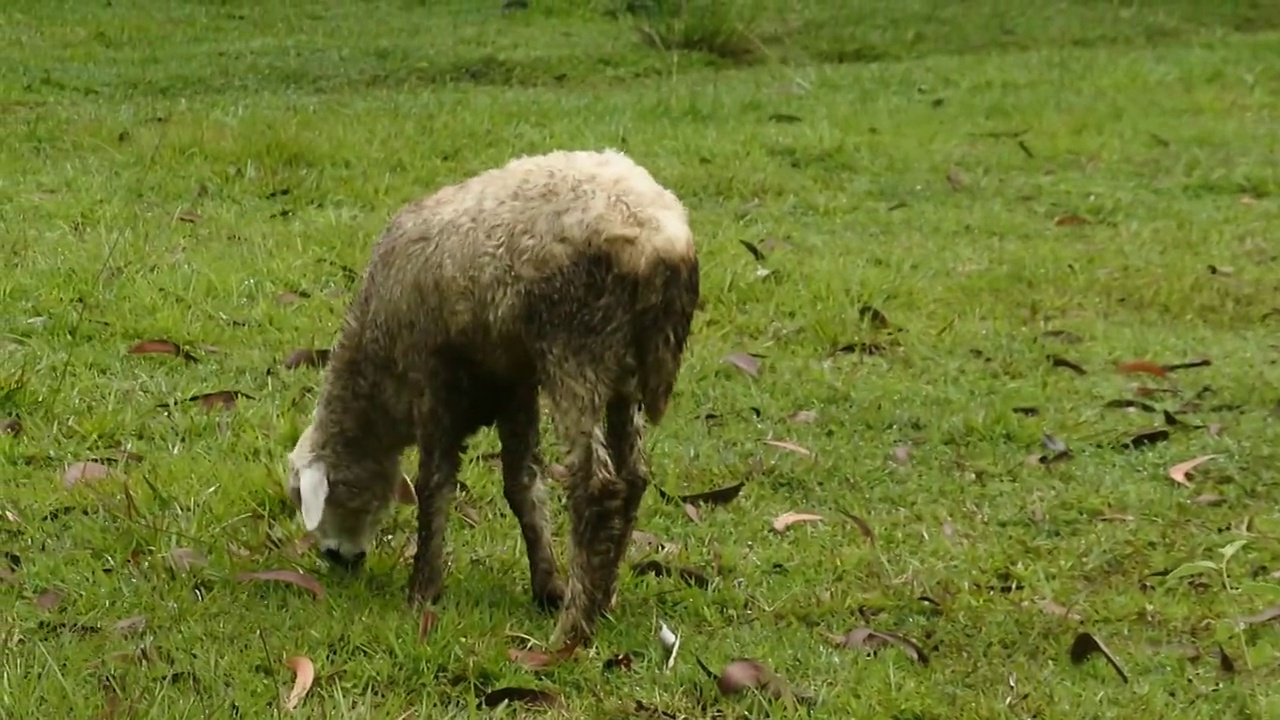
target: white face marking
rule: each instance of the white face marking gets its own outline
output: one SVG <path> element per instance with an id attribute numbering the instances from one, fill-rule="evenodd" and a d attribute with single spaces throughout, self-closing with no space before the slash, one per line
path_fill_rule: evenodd
<path id="1" fill-rule="evenodd" d="M 300 510 L 305 529 L 315 537 L 321 553 L 333 563 L 349 565 L 364 557 L 371 542 L 374 528 L 372 518 L 362 518 L 360 522 L 345 522 L 342 513 L 329 512 L 329 469 L 314 453 L 315 436 L 310 425 L 303 433 L 288 457 L 288 472 L 286 490 L 292 502 Z"/>

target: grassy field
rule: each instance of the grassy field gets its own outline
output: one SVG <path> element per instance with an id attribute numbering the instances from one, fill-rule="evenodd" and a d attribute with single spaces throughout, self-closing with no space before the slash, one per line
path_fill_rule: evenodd
<path id="1" fill-rule="evenodd" d="M 1280 715 L 1280 624 L 1262 612 L 1280 604 L 1280 334 L 1280 134 L 1280 10 L 1258 2 L 885 2 L 737 3 L 697 0 L 684 17 L 670 0 L 619 13 L 566 0 L 501 11 L 499 2 L 12 2 L 0 16 L 0 540 L 0 717 L 274 717 L 295 680 L 286 658 L 309 657 L 316 677 L 293 715 L 312 718 L 573 717 L 1072 718 L 1272 718 Z M 622 147 L 686 200 L 700 245 L 705 303 L 669 417 L 650 437 L 656 485 L 670 497 L 744 484 L 728 503 L 691 505 L 650 490 L 612 619 L 603 623 L 594 648 L 538 670 L 524 665 L 555 625 L 529 602 L 525 555 L 493 464 L 491 433 L 473 447 L 449 536 L 450 576 L 429 628 L 403 601 L 413 513 L 401 505 L 359 580 L 336 578 L 301 544 L 301 522 L 282 494 L 285 455 L 308 420 L 322 369 L 285 362 L 295 350 L 329 346 L 380 228 L 402 202 L 522 153 Z M 323 585 L 322 597 L 288 582 L 244 581 L 242 572 L 298 570 Z M 752 688 L 741 657 L 761 662 L 789 685 Z M 663 622 L 681 638 L 670 669 L 658 633 Z M 822 516 L 776 532 L 773 521 L 788 511 Z M 1111 651 L 1124 677 L 1095 652 L 1075 663 L 1094 638 Z M 1169 468 L 1211 454 L 1180 483 Z"/>

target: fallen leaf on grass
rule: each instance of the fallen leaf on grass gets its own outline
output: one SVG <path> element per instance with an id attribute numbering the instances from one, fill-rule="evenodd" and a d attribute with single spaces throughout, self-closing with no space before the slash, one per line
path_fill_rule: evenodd
<path id="1" fill-rule="evenodd" d="M 1187 478 L 1188 474 L 1199 465 L 1209 460 L 1221 457 L 1219 454 L 1210 454 L 1179 463 L 1173 466 L 1168 470 L 1168 474 L 1171 479 L 1179 484 L 1189 488 L 1193 487 Z"/>
<path id="2" fill-rule="evenodd" d="M 837 647 L 848 649 L 861 649 L 873 654 L 886 645 L 892 645 L 900 648 L 913 660 L 922 665 L 928 665 L 928 657 L 918 644 L 899 634 L 891 632 L 874 630 L 870 628 L 855 628 L 844 635 L 827 635 Z"/>
<path id="3" fill-rule="evenodd" d="M 1142 373 L 1164 378 L 1168 375 L 1168 370 L 1163 366 L 1155 362 L 1142 360 L 1119 363 L 1116 368 L 1118 372 L 1127 374 Z"/>
<path id="4" fill-rule="evenodd" d="M 831 356 L 846 354 L 855 354 L 876 356 L 884 354 L 887 350 L 887 345 L 876 342 L 853 342 L 840 345 L 830 352 Z"/>
<path id="5" fill-rule="evenodd" d="M 710 579 L 702 572 L 696 569 L 687 567 L 679 567 L 674 570 L 656 559 L 650 559 L 632 565 L 632 573 L 636 575 L 649 574 L 661 579 L 674 574 L 689 585 L 703 589 L 707 589 L 710 585 Z"/>
<path id="6" fill-rule="evenodd" d="M 438 621 L 438 617 L 436 613 L 429 609 L 425 609 L 421 616 L 418 633 L 418 642 L 424 642 Z"/>
<path id="7" fill-rule="evenodd" d="M 1066 368 L 1080 375 L 1087 374 L 1087 371 L 1080 365 L 1070 360 L 1057 355 L 1052 354 L 1047 356 L 1052 366 Z"/>
<path id="8" fill-rule="evenodd" d="M 0 435 L 17 437 L 23 432 L 23 424 L 19 417 L 10 417 L 0 422 Z"/>
<path id="9" fill-rule="evenodd" d="M 1051 615 L 1072 620 L 1081 620 L 1081 616 L 1077 613 L 1062 605 L 1050 599 L 1042 599 L 1035 604 L 1045 613 Z"/>
<path id="10" fill-rule="evenodd" d="M 120 620 L 113 625 L 113 630 L 117 633 L 124 636 L 128 636 L 140 631 L 146 626 L 147 618 L 145 615 L 138 615 Z"/>
<path id="11" fill-rule="evenodd" d="M 678 548 L 678 545 L 664 541 L 656 535 L 646 531 L 636 530 L 632 532 L 631 539 L 633 543 L 639 546 L 643 549 L 655 550 L 661 553 L 668 553 L 673 551 Z"/>
<path id="12" fill-rule="evenodd" d="M 1056 329 L 1051 329 L 1041 333 L 1039 337 L 1043 339 L 1050 339 L 1069 344 L 1078 344 L 1083 342 L 1083 338 L 1076 334 L 1066 330 Z"/>
<path id="13" fill-rule="evenodd" d="M 765 256 L 758 246 L 746 240 L 739 240 L 740 244 L 749 252 L 758 263 L 764 262 Z"/>
<path id="14" fill-rule="evenodd" d="M 532 650 L 510 648 L 507 652 L 509 658 L 514 662 L 532 670 L 544 669 L 570 658 L 577 649 L 577 643 L 571 643 L 550 653 Z"/>
<path id="15" fill-rule="evenodd" d="M 1237 618 L 1235 622 L 1241 625 L 1254 625 L 1267 623 L 1280 618 L 1280 605 L 1276 605 L 1268 608 L 1256 614 Z"/>
<path id="16" fill-rule="evenodd" d="M 283 291 L 276 296 L 277 302 L 283 305 L 290 305 L 310 297 L 310 294 L 304 291 Z"/>
<path id="17" fill-rule="evenodd" d="M 491 708 L 499 706 L 505 703 L 520 704 L 548 709 L 562 707 L 563 702 L 559 695 L 553 691 L 516 687 L 503 687 L 487 692 L 483 697 L 481 701 L 482 706 Z"/>
<path id="18" fill-rule="evenodd" d="M 192 548 L 174 548 L 167 554 L 166 558 L 169 565 L 175 572 L 187 572 L 194 568 L 203 566 L 207 564 L 207 560 L 201 552 Z"/>
<path id="19" fill-rule="evenodd" d="M 709 669 L 701 659 L 694 659 L 705 673 L 716 680 L 716 685 L 721 694 L 728 696 L 754 689 L 773 699 L 798 699 L 809 703 L 813 698 L 808 692 L 791 687 L 784 679 L 762 662 L 747 658 L 734 658 L 718 676 Z"/>
<path id="20" fill-rule="evenodd" d="M 811 457 L 814 454 L 809 450 L 799 445 L 789 441 L 775 440 L 768 439 L 761 441 L 766 444 L 798 454 Z"/>
<path id="21" fill-rule="evenodd" d="M 1236 668 L 1235 663 L 1226 652 L 1222 645 L 1218 644 L 1217 649 L 1219 664 L 1219 669 L 1224 672 L 1230 674 L 1235 672 Z"/>
<path id="22" fill-rule="evenodd" d="M 681 495 L 673 495 L 660 488 L 656 488 L 661 498 L 670 502 L 687 503 L 697 505 L 701 504 L 724 505 L 738 497 L 746 482 L 740 482 L 733 485 L 711 491 Z"/>
<path id="23" fill-rule="evenodd" d="M 1169 439 L 1170 433 L 1167 429 L 1161 428 L 1157 428 L 1139 431 L 1120 443 L 1120 448 L 1124 449 L 1133 450 L 1139 449 L 1163 442 Z"/>
<path id="24" fill-rule="evenodd" d="M 953 190 L 958 191 L 962 189 L 966 184 L 965 178 L 963 173 L 959 167 L 953 166 L 948 169 L 946 176 L 946 180 Z"/>
<path id="25" fill-rule="evenodd" d="M 1091 222 L 1078 214 L 1071 213 L 1059 216 L 1055 219 L 1053 224 L 1058 227 L 1081 226 L 1091 224 Z"/>
<path id="26" fill-rule="evenodd" d="M 69 465 L 63 473 L 63 482 L 65 487 L 69 488 L 83 482 L 102 480 L 109 474 L 109 468 L 105 465 L 95 461 L 79 461 Z"/>
<path id="27" fill-rule="evenodd" d="M 773 530 L 778 533 L 784 533 L 792 524 L 803 522 L 815 522 L 824 520 L 822 516 L 814 514 L 790 512 L 786 512 L 774 519 L 772 523 Z"/>
<path id="28" fill-rule="evenodd" d="M 293 656 L 286 659 L 285 663 L 295 674 L 294 684 L 284 701 L 284 710 L 293 711 L 309 691 L 314 681 L 315 671 L 313 662 L 305 656 Z"/>
<path id="29" fill-rule="evenodd" d="M 300 348 L 293 351 L 282 362 L 284 369 L 295 369 L 305 367 L 323 367 L 328 364 L 331 356 L 332 350 L 328 348 Z"/>
<path id="30" fill-rule="evenodd" d="M 870 305 L 864 304 L 859 307 L 858 312 L 860 319 L 867 322 L 874 328 L 878 330 L 888 330 L 892 328 L 892 324 L 884 313 L 875 307 Z"/>
<path id="31" fill-rule="evenodd" d="M 874 545 L 876 541 L 875 534 L 867 522 L 860 517 L 842 509 L 840 513 L 853 522 L 860 532 L 870 543 Z"/>
<path id="32" fill-rule="evenodd" d="M 808 410 L 802 410 L 794 413 L 788 417 L 789 421 L 797 423 L 811 423 L 816 421 L 818 417 L 816 412 Z"/>
<path id="33" fill-rule="evenodd" d="M 150 354 L 167 354 L 189 362 L 198 362 L 197 358 L 178 344 L 172 341 L 164 339 L 149 339 L 137 343 L 128 350 L 129 354 L 137 355 Z"/>
<path id="34" fill-rule="evenodd" d="M 164 408 L 175 407 L 180 404 L 192 402 L 198 402 L 208 410 L 219 409 L 234 409 L 239 398 L 256 399 L 255 397 L 237 390 L 223 390 L 196 395 L 180 400 L 162 404 L 156 407 Z"/>
<path id="35" fill-rule="evenodd" d="M 1143 401 L 1125 398 L 1120 398 L 1106 402 L 1102 407 L 1112 409 L 1139 410 L 1150 413 L 1154 413 L 1159 412 L 1159 409 L 1152 405 Z"/>
<path id="36" fill-rule="evenodd" d="M 34 598 L 34 602 L 37 608 L 46 612 L 50 611 L 60 603 L 63 597 L 62 593 L 55 589 L 49 589 L 42 592 Z"/>
<path id="37" fill-rule="evenodd" d="M 1075 664 L 1082 663 L 1094 653 L 1100 653 L 1117 673 L 1124 683 L 1128 683 L 1128 677 L 1114 656 L 1101 641 L 1088 632 L 1081 632 L 1075 637 L 1070 650 L 1070 659 Z"/>
<path id="38" fill-rule="evenodd" d="M 324 590 L 320 583 L 313 578 L 299 572 L 291 570 L 269 570 L 265 571 L 242 572 L 237 575 L 237 579 L 241 582 L 262 581 L 271 581 L 288 583 L 310 591 L 318 599 L 324 597 Z"/>
<path id="39" fill-rule="evenodd" d="M 700 512 L 696 506 L 691 503 L 686 502 L 683 506 L 683 509 L 686 515 L 692 522 L 697 523 L 701 522 L 701 517 Z"/>
<path id="40" fill-rule="evenodd" d="M 633 665 L 633 660 L 630 654 L 624 652 L 611 657 L 606 660 L 603 665 L 603 670 L 607 672 L 617 670 L 626 672 L 631 670 Z"/>
<path id="41" fill-rule="evenodd" d="M 746 353 L 734 353 L 723 358 L 723 361 L 736 367 L 752 377 L 758 377 L 761 369 L 761 360 L 756 356 Z"/>

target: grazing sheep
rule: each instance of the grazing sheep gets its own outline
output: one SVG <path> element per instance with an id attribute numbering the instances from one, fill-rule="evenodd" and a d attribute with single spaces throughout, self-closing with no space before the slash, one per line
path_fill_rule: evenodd
<path id="1" fill-rule="evenodd" d="M 465 441 L 481 427 L 497 426 L 505 497 L 523 532 L 535 602 L 562 612 L 554 636 L 558 642 L 590 642 L 597 618 L 612 602 L 619 568 L 649 476 L 643 444 L 643 422 L 660 423 L 677 378 L 699 295 L 699 265 L 685 210 L 677 197 L 621 152 L 561 151 L 514 160 L 405 206 L 390 222 L 375 246 L 362 286 L 348 311 L 312 421 L 289 457 L 289 492 L 327 560 L 344 567 L 360 566 L 400 477 L 398 465 L 402 450 L 416 442 L 420 455 L 417 479 L 418 538 L 408 589 L 410 602 L 434 602 L 443 591 L 443 535 Z M 567 588 L 557 575 L 540 472 L 539 396 L 548 400 L 556 433 L 566 446 L 567 504 L 571 528 Z"/>

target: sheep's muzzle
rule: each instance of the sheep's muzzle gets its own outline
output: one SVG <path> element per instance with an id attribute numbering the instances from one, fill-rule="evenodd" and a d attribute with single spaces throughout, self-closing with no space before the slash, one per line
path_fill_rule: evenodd
<path id="1" fill-rule="evenodd" d="M 361 551 L 352 556 L 347 556 L 341 553 L 338 549 L 330 547 L 322 549 L 321 554 L 330 565 L 348 571 L 357 571 L 362 567 L 367 556 L 367 552 Z"/>

